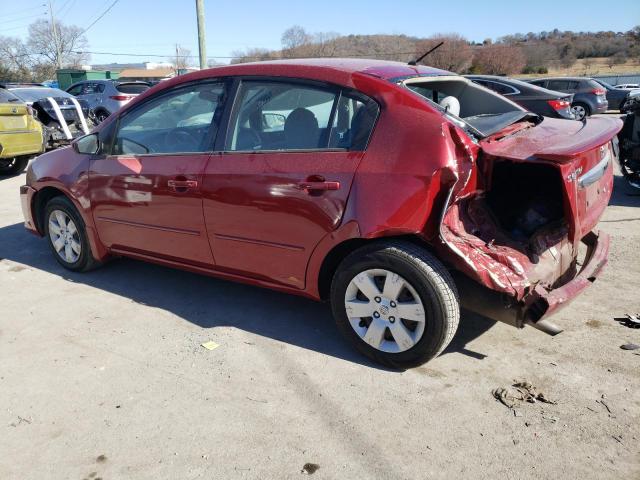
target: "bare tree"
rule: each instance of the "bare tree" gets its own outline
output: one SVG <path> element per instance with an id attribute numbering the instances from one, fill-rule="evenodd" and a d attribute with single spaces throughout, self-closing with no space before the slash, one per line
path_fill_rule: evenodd
<path id="1" fill-rule="evenodd" d="M 30 53 L 33 62 L 39 64 L 51 64 L 55 66 L 78 67 L 90 61 L 90 54 L 85 52 L 88 47 L 88 43 L 81 28 L 73 25 L 65 25 L 59 22 L 55 22 L 55 35 L 50 22 L 41 19 L 29 25 L 29 33 L 26 45 Z"/>
<path id="2" fill-rule="evenodd" d="M 456 72 L 461 73 L 467 70 L 471 65 L 473 56 L 471 48 L 468 41 L 462 36 L 458 34 L 452 33 L 450 34 L 438 34 L 431 37 L 416 44 L 416 55 L 419 56 L 435 46 L 443 40 L 444 44 L 424 59 L 424 63 L 434 67 Z"/>
<path id="3" fill-rule="evenodd" d="M 173 64 L 177 74 L 179 74 L 181 70 L 184 70 L 193 64 L 192 63 L 191 50 L 180 45 L 176 43 L 175 48 L 175 56 L 171 57 L 168 57 L 168 61 Z"/>
<path id="4" fill-rule="evenodd" d="M 509 45 L 493 44 L 495 45 L 485 46 L 477 49 L 474 56 L 473 63 L 473 72 L 480 73 L 498 75 L 507 75 L 515 73 L 520 73 L 526 65 L 526 59 L 520 47 Z"/>
<path id="5" fill-rule="evenodd" d="M 298 25 L 294 25 L 283 32 L 281 39 L 282 50 L 291 50 L 306 44 L 310 43 L 312 39 L 311 35 L 302 27 Z"/>

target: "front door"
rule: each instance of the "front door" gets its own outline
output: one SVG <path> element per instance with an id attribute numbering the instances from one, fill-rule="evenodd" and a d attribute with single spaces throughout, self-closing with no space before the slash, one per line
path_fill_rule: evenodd
<path id="1" fill-rule="evenodd" d="M 204 171 L 214 143 L 224 87 L 221 83 L 208 82 L 188 85 L 153 97 L 130 111 L 126 111 L 119 119 L 111 154 L 93 161 L 90 174 L 90 188 L 94 219 L 100 240 L 109 248 L 119 251 L 136 253 L 204 267 L 212 267 L 214 263 L 204 225 L 201 190 Z"/>
<path id="2" fill-rule="evenodd" d="M 348 95 L 337 90 L 293 82 L 247 81 L 240 84 L 223 151 L 212 156 L 205 171 L 203 187 L 205 221 L 216 261 L 216 268 L 227 272 L 303 289 L 308 260 L 314 248 L 324 236 L 337 228 L 342 219 L 354 174 L 364 152 L 377 112 L 377 104 L 369 99 Z"/>

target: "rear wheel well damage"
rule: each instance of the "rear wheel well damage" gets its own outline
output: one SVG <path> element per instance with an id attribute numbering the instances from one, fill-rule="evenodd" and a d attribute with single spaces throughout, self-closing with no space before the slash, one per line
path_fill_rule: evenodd
<path id="1" fill-rule="evenodd" d="M 331 286 L 334 275 L 340 264 L 348 255 L 361 248 L 380 241 L 399 240 L 407 241 L 413 244 L 433 253 L 433 250 L 428 243 L 417 235 L 391 235 L 371 239 L 359 238 L 350 239 L 342 242 L 332 248 L 325 257 L 320 268 L 318 276 L 318 288 L 321 300 L 327 300 L 329 297 Z"/>

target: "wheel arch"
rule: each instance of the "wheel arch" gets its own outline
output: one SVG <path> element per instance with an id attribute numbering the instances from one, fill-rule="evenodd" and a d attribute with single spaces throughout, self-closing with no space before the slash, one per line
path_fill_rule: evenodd
<path id="1" fill-rule="evenodd" d="M 47 185 L 37 190 L 32 201 L 31 207 L 36 229 L 40 235 L 44 236 L 44 214 L 47 203 L 53 198 L 61 196 L 66 198 L 73 204 L 83 221 L 93 256 L 96 260 L 101 261 L 107 258 L 109 254 L 100 241 L 90 218 L 87 218 L 85 210 L 82 207 L 69 193 L 57 186 Z"/>
<path id="2" fill-rule="evenodd" d="M 351 238 L 343 241 L 333 246 L 325 256 L 319 268 L 317 282 L 319 299 L 324 300 L 328 300 L 332 281 L 336 271 L 343 259 L 353 252 L 363 247 L 373 244 L 393 240 L 404 240 L 426 250 L 437 256 L 437 254 L 427 241 L 418 234 L 402 234 L 390 232 L 387 234 L 381 235 L 374 238 Z"/>

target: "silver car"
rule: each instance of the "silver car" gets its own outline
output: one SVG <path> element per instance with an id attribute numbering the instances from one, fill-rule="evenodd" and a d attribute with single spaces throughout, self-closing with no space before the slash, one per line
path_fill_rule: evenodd
<path id="1" fill-rule="evenodd" d="M 100 123 L 111 114 L 118 110 L 136 96 L 150 88 L 150 83 L 135 81 L 120 82 L 112 80 L 88 80 L 75 83 L 66 90 L 66 91 L 76 97 L 87 101 L 91 110 Z"/>

